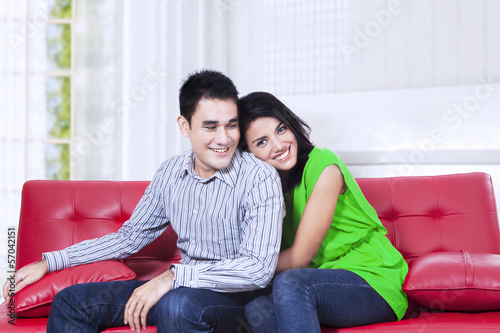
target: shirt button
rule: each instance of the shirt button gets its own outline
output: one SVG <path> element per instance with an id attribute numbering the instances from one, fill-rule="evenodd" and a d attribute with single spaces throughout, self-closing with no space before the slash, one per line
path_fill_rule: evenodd
<path id="1" fill-rule="evenodd" d="M 190 243 L 195 244 L 196 242 L 196 241 L 192 239 L 191 241 L 190 239 Z"/>

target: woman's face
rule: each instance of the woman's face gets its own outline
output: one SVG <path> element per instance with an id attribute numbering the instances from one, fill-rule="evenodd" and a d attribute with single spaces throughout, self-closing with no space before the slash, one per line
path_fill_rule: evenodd
<path id="1" fill-rule="evenodd" d="M 295 136 L 289 128 L 283 123 L 277 119 L 272 117 L 262 117 L 251 122 L 245 134 L 246 141 L 251 152 L 258 158 L 270 164 L 278 170 L 284 171 L 289 170 L 294 167 L 297 162 L 297 142 Z"/>

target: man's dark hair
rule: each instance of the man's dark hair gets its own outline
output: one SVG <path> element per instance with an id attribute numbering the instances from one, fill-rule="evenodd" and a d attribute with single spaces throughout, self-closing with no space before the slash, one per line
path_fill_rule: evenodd
<path id="1" fill-rule="evenodd" d="M 190 74 L 181 87 L 179 91 L 179 99 L 180 113 L 188 122 L 191 126 L 191 119 L 200 100 L 205 99 L 211 99 L 232 100 L 236 105 L 238 100 L 238 92 L 232 80 L 220 72 L 212 70 L 204 69 Z"/>
<path id="2" fill-rule="evenodd" d="M 305 165 L 308 159 L 308 156 L 314 147 L 309 138 L 310 128 L 305 121 L 291 111 L 288 107 L 272 94 L 265 92 L 253 92 L 239 99 L 238 104 L 238 112 L 240 131 L 241 135 L 240 137 L 239 150 L 248 151 L 248 145 L 245 138 L 246 131 L 251 123 L 258 118 L 265 117 L 271 117 L 276 119 L 284 124 L 291 130 L 295 137 L 297 142 L 297 163 L 290 171 L 287 184 L 283 184 L 284 190 L 291 190 L 300 183 Z"/>

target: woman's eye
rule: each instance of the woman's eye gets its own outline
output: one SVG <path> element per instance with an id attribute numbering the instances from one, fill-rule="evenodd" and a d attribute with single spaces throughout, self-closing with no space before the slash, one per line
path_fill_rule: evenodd
<path id="1" fill-rule="evenodd" d="M 285 125 L 281 126 L 278 130 L 278 133 L 282 133 L 286 131 L 287 130 L 287 126 Z"/>
<path id="2" fill-rule="evenodd" d="M 257 142 L 256 146 L 259 147 L 259 148 L 264 146 L 267 142 L 267 140 L 261 140 Z"/>

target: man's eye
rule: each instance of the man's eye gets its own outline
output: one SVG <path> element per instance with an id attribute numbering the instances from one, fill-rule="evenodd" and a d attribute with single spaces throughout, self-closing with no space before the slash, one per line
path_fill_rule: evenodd
<path id="1" fill-rule="evenodd" d="M 228 128 L 234 129 L 238 127 L 238 124 L 232 124 L 228 125 Z"/>
<path id="2" fill-rule="evenodd" d="M 207 126 L 206 129 L 210 130 L 214 130 L 217 128 L 214 126 Z"/>

